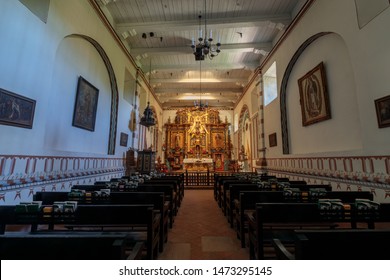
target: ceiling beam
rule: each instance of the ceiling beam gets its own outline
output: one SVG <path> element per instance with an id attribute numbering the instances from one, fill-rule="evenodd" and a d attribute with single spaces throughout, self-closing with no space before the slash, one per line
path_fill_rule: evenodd
<path id="1" fill-rule="evenodd" d="M 199 94 L 200 90 L 200 86 L 191 86 L 193 87 L 189 87 L 183 88 L 184 87 L 176 88 L 155 88 L 154 91 L 156 95 L 160 95 L 162 97 L 166 94 L 172 93 L 179 94 L 190 93 Z M 230 93 L 237 94 L 241 94 L 243 90 L 241 87 L 235 87 L 237 88 L 229 87 L 220 88 L 204 87 L 202 85 L 202 93 L 219 94 L 221 93 L 226 94 Z"/>
<path id="2" fill-rule="evenodd" d="M 169 47 L 147 48 L 131 48 L 130 53 L 135 57 L 139 55 L 141 56 L 147 54 L 148 57 L 152 57 L 156 56 L 167 55 L 190 54 L 193 54 L 190 46 L 186 47 Z M 262 50 L 268 52 L 272 49 L 272 42 L 267 42 L 265 43 L 253 43 L 231 44 L 222 44 L 221 48 L 221 52 L 227 52 L 231 53 L 238 52 L 251 52 L 255 53 L 259 50 Z"/>
<path id="3" fill-rule="evenodd" d="M 132 22 L 119 24 L 115 28 L 123 38 L 123 34 L 129 35 L 134 33 L 138 34 L 151 32 L 152 31 L 156 33 L 163 34 L 174 31 L 197 31 L 199 28 L 199 21 L 197 18 L 192 20 L 174 21 L 143 22 L 145 23 Z M 277 15 L 254 16 L 250 17 L 228 17 L 207 19 L 208 28 L 218 30 L 226 28 L 236 28 L 269 26 L 277 28 L 281 25 L 269 23 L 279 23 L 286 27 L 292 20 L 290 14 L 279 14 Z"/>
<path id="4" fill-rule="evenodd" d="M 240 69 L 244 69 L 253 70 L 260 65 L 257 63 L 249 63 L 245 64 L 239 63 L 220 63 L 213 61 L 213 63 L 208 63 L 202 64 L 202 71 L 229 70 Z M 152 70 L 157 71 L 177 71 L 181 70 L 186 71 L 199 71 L 199 65 L 194 59 L 194 64 L 172 65 L 166 65 L 168 64 L 160 65 L 153 65 Z M 150 70 L 148 65 L 144 65 L 142 68 L 143 72 L 146 73 Z"/>
<path id="5" fill-rule="evenodd" d="M 197 79 L 199 81 L 196 81 L 184 78 L 183 79 L 179 78 L 165 79 L 162 78 L 158 79 L 153 79 L 153 77 L 150 81 L 151 84 L 157 84 L 176 83 L 181 83 L 184 87 L 186 83 L 192 83 L 200 81 Z M 247 79 L 239 78 L 217 78 L 212 81 L 209 81 L 202 79 L 202 85 L 206 84 L 231 83 L 247 83 L 248 81 Z"/>

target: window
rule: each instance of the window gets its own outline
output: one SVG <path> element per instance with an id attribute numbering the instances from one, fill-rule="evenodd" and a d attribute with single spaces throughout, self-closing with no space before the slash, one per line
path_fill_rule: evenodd
<path id="1" fill-rule="evenodd" d="M 274 62 L 271 66 L 265 73 L 263 77 L 264 91 L 264 106 L 266 106 L 278 97 L 277 89 L 276 68 L 276 62 Z"/>

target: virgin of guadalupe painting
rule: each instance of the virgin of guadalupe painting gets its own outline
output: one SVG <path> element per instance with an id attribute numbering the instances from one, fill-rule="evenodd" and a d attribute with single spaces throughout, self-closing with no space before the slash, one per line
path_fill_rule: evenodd
<path id="1" fill-rule="evenodd" d="M 327 90 L 325 72 L 324 65 L 322 61 L 321 63 L 314 68 L 298 80 L 299 90 L 300 96 L 300 100 L 302 115 L 302 125 L 305 126 L 320 122 L 331 118 L 329 102 L 329 98 Z"/>

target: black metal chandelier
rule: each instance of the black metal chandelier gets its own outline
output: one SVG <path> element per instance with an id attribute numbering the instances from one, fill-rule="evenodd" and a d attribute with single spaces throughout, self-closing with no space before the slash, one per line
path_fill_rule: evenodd
<path id="1" fill-rule="evenodd" d="M 140 125 L 142 125 L 146 127 L 154 126 L 156 124 L 156 120 L 154 116 L 154 113 L 150 106 L 149 97 L 149 92 L 147 96 L 148 98 L 147 105 L 142 116 L 140 121 Z M 152 64 L 150 58 L 149 80 L 149 84 L 150 84 L 151 74 Z M 137 73 L 138 75 L 138 72 Z"/>
<path id="2" fill-rule="evenodd" d="M 218 42 L 214 45 L 213 44 L 212 30 L 210 28 L 209 33 L 209 34 L 207 34 L 206 2 L 206 0 L 205 0 L 204 25 L 204 32 L 205 37 L 209 35 L 208 39 L 206 38 L 203 38 L 202 20 L 202 16 L 198 15 L 199 21 L 198 41 L 196 45 L 194 40 L 196 39 L 192 38 L 192 43 L 191 47 L 196 61 L 204 60 L 206 56 L 207 57 L 211 60 L 221 52 L 220 46 L 221 48 L 220 38 L 218 38 Z"/>
<path id="3" fill-rule="evenodd" d="M 147 106 L 144 111 L 142 118 L 141 116 L 140 124 L 146 127 L 154 126 L 156 123 L 154 116 L 154 114 L 152 110 L 149 105 L 150 104 L 148 101 Z"/>

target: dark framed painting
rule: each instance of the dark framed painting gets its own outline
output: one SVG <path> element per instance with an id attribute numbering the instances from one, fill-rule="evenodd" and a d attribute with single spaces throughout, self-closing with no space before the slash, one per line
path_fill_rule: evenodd
<path id="1" fill-rule="evenodd" d="M 327 92 L 326 76 L 323 61 L 315 67 L 298 80 L 302 118 L 302 125 L 306 126 L 326 120 L 331 118 L 330 108 L 328 90 Z"/>
<path id="2" fill-rule="evenodd" d="M 74 111 L 73 118 L 73 126 L 92 131 L 94 131 L 95 127 L 96 116 L 98 100 L 99 90 L 90 83 L 80 76 L 78 82 Z"/>
<path id="3" fill-rule="evenodd" d="M 379 128 L 390 127 L 390 95 L 383 97 L 376 100 L 375 101 L 376 112 L 377 116 L 378 124 Z"/>
<path id="4" fill-rule="evenodd" d="M 120 146 L 122 146 L 127 147 L 128 141 L 128 134 L 121 132 L 120 137 Z"/>
<path id="5" fill-rule="evenodd" d="M 269 135 L 269 145 L 270 147 L 274 147 L 277 146 L 277 137 L 276 133 L 273 133 Z"/>
<path id="6" fill-rule="evenodd" d="M 4 89 L 0 89 L 0 124 L 14 126 L 31 129 L 33 125 L 34 114 L 35 110 L 36 101 L 26 97 L 11 92 Z"/>

